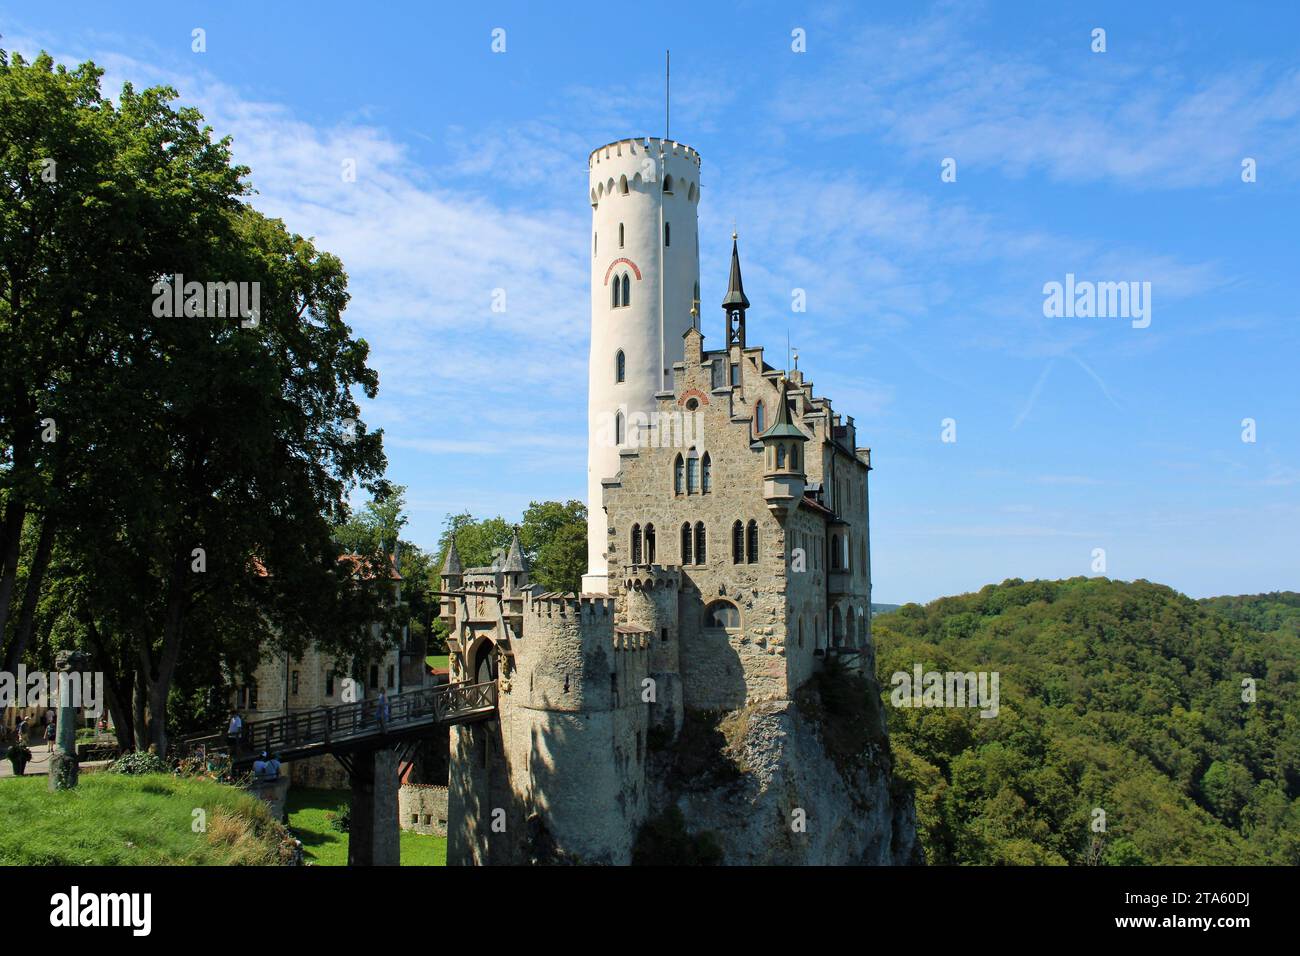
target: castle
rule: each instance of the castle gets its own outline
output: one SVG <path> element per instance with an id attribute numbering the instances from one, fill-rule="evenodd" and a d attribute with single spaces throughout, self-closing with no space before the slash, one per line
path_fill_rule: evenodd
<path id="1" fill-rule="evenodd" d="M 581 595 L 546 593 L 532 585 L 517 538 L 504 559 L 487 568 L 463 569 L 453 543 L 443 569 L 442 618 L 449 630 L 451 681 L 497 681 L 499 718 L 450 730 L 449 863 L 520 863 L 540 847 L 584 863 L 628 863 L 640 825 L 662 808 L 663 795 L 647 769 L 653 748 L 671 747 L 690 713 L 760 707 L 781 716 L 800 688 L 833 656 L 870 676 L 869 448 L 859 447 L 853 419 L 837 413 L 800 370 L 776 369 L 746 337 L 748 302 L 734 233 L 720 349 L 707 349 L 699 323 L 699 153 L 678 142 L 646 138 L 615 141 L 590 153 L 589 184 L 592 211 L 588 566 Z M 887 833 L 871 836 L 873 860 L 900 854 Z M 879 830 L 890 830 L 888 807 Z"/>

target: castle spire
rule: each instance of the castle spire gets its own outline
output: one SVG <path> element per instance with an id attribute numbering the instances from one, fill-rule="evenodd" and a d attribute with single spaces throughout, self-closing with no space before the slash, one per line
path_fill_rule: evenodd
<path id="1" fill-rule="evenodd" d="M 447 577 L 460 576 L 463 570 L 456 543 L 455 534 L 450 541 L 441 574 L 442 577 Z"/>
<path id="2" fill-rule="evenodd" d="M 736 345 L 743 349 L 745 345 L 745 313 L 750 304 L 744 292 L 738 253 L 737 233 L 733 231 L 733 246 L 728 289 L 722 304 L 727 316 L 727 346 Z"/>
<path id="3" fill-rule="evenodd" d="M 502 570 L 506 572 L 520 573 L 528 571 L 527 562 L 522 551 L 518 526 L 515 526 L 512 531 L 512 537 L 507 556 Z"/>

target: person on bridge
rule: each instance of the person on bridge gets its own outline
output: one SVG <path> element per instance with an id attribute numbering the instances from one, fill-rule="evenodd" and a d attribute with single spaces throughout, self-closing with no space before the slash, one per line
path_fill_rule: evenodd
<path id="1" fill-rule="evenodd" d="M 236 754 L 243 726 L 243 722 L 241 717 L 237 710 L 233 713 L 228 726 L 227 737 L 232 761 Z"/>

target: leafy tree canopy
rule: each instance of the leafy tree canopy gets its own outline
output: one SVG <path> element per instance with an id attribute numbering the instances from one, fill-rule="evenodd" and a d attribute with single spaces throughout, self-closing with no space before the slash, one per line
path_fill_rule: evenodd
<path id="1" fill-rule="evenodd" d="M 1077 578 L 1064 581 L 1007 581 L 970 594 L 905 607 L 874 619 L 877 663 L 898 773 L 914 785 L 922 838 L 929 862 L 968 864 L 1300 864 L 1300 640 L 1295 631 L 1296 595 L 1219 598 L 1198 602 L 1153 583 Z M 984 719 L 973 709 L 895 707 L 889 703 L 892 677 L 920 663 L 925 671 L 999 672 L 1000 713 Z"/>

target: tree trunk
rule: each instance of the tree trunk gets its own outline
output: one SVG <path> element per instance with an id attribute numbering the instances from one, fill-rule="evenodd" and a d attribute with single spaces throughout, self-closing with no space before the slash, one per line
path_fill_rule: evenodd
<path id="1" fill-rule="evenodd" d="M 187 591 L 186 583 L 190 570 L 187 550 L 178 547 L 173 558 L 163 629 L 162 645 L 157 656 L 156 668 L 148 668 L 147 663 L 151 657 L 146 649 L 142 649 L 146 665 L 149 708 L 148 741 L 156 745 L 159 756 L 166 756 L 167 742 L 166 715 L 166 703 L 179 659 L 183 634 L 183 622 Z"/>
<path id="2" fill-rule="evenodd" d="M 141 668 L 137 667 L 132 696 L 133 716 L 132 729 L 135 749 L 142 751 L 146 750 L 149 742 L 147 734 L 146 711 L 147 675 Z"/>
<path id="3" fill-rule="evenodd" d="M 134 749 L 134 723 L 131 705 L 133 697 L 134 671 L 129 665 L 129 658 L 123 661 L 121 666 L 115 666 L 108 647 L 101 637 L 93 619 L 87 616 L 84 620 L 88 640 L 92 650 L 95 668 L 104 675 L 106 703 L 112 720 L 114 732 L 119 746 L 123 753 Z"/>
<path id="4" fill-rule="evenodd" d="M 55 521 L 48 512 L 42 516 L 40 532 L 35 553 L 26 583 L 24 597 L 16 633 L 4 658 L 4 669 L 11 673 L 16 672 L 34 630 L 36 610 L 43 581 L 44 574 L 47 570 L 52 550 Z"/>
<path id="5" fill-rule="evenodd" d="M 169 688 L 158 681 L 149 688 L 149 699 L 150 721 L 148 730 L 150 743 L 155 745 L 159 756 L 165 757 L 167 753 L 168 742 L 166 724 L 166 701 Z"/>
<path id="6" fill-rule="evenodd" d="M 132 749 L 133 735 L 133 722 L 129 707 L 124 704 L 130 700 L 130 687 L 126 688 L 125 696 L 110 682 L 106 682 L 106 701 L 110 716 L 112 720 L 114 733 L 119 747 L 124 754 Z"/>
<path id="7" fill-rule="evenodd" d="M 0 555 L 0 642 L 3 642 L 15 582 L 17 574 L 22 527 L 26 511 L 26 503 L 18 499 L 16 491 L 11 491 L 11 496 L 6 506 L 3 527 L 4 550 Z"/>

